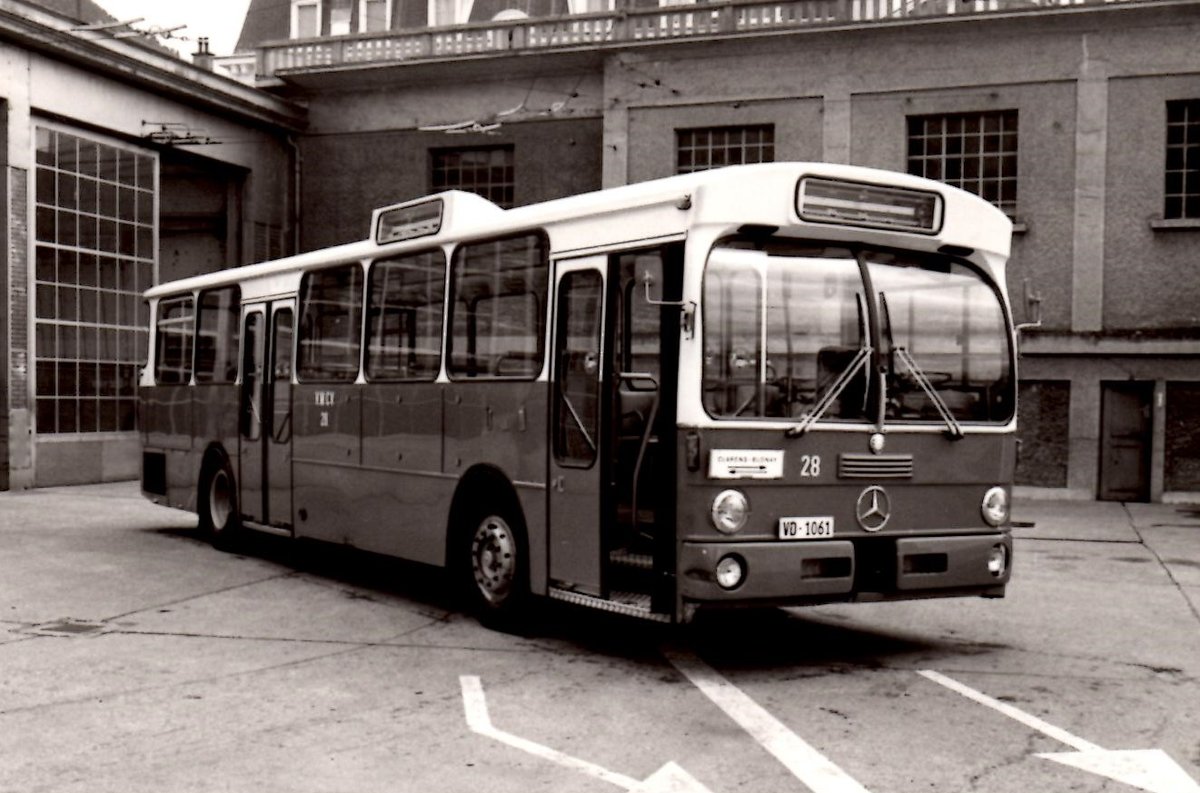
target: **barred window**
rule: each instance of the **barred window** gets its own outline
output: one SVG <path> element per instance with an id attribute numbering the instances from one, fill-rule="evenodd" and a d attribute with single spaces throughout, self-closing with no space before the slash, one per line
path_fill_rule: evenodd
<path id="1" fill-rule="evenodd" d="M 137 369 L 147 358 L 149 314 L 141 293 L 154 284 L 155 264 L 157 161 L 152 153 L 40 124 L 36 129 L 34 256 L 36 401 L 38 434 L 59 434 L 131 431 L 135 430 Z"/>
<path id="2" fill-rule="evenodd" d="M 683 129 L 676 130 L 677 173 L 683 174 L 731 165 L 770 162 L 774 160 L 774 124 Z"/>
<path id="3" fill-rule="evenodd" d="M 1164 219 L 1200 218 L 1200 99 L 1167 102 L 1167 132 Z"/>
<path id="4" fill-rule="evenodd" d="M 441 149 L 432 151 L 432 188 L 434 192 L 455 189 L 476 193 L 505 208 L 514 206 L 514 150 L 512 146 L 480 148 Z"/>
<path id="5" fill-rule="evenodd" d="M 1016 217 L 1017 208 L 1018 144 L 1018 114 L 1016 110 L 1007 110 L 908 117 L 908 173 L 940 181 L 976 194 L 993 204 L 1011 217 Z"/>

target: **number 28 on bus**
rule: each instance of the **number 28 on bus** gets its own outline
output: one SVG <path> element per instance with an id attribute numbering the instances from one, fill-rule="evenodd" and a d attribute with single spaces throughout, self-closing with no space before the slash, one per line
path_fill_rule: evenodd
<path id="1" fill-rule="evenodd" d="M 665 622 L 687 622 L 699 607 L 796 605 L 944 596 L 1002 597 L 1012 569 L 1009 504 L 1015 460 L 1015 334 L 1004 281 L 1012 224 L 999 210 L 967 192 L 908 175 L 830 164 L 778 163 L 732 167 L 627 186 L 506 210 L 457 190 L 376 210 L 364 241 L 160 285 L 146 293 L 152 309 L 150 361 L 141 378 L 142 490 L 153 501 L 194 511 L 215 545 L 228 547 L 246 530 L 328 541 L 441 567 L 484 619 L 508 618 L 537 596 Z"/>

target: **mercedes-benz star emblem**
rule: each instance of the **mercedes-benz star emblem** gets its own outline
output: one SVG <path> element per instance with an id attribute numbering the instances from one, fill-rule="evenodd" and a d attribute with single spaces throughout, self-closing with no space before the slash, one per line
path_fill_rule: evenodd
<path id="1" fill-rule="evenodd" d="M 891 507 L 890 498 L 884 488 L 876 484 L 863 490 L 856 503 L 856 517 L 861 527 L 868 532 L 875 532 L 881 530 L 890 518 Z"/>

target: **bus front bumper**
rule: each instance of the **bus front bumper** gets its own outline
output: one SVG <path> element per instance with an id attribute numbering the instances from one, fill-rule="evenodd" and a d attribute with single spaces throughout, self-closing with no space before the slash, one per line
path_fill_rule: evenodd
<path id="1" fill-rule="evenodd" d="M 679 558 L 680 593 L 684 599 L 695 602 L 730 603 L 753 601 L 785 602 L 899 599 L 955 594 L 1002 596 L 1011 572 L 1012 542 L 1007 531 L 983 534 L 909 537 L 868 537 L 852 540 L 770 542 L 683 542 Z M 727 588 L 718 583 L 716 571 L 722 559 L 735 556 L 744 574 L 740 584 Z M 997 556 L 1003 556 L 1003 570 L 996 574 Z"/>

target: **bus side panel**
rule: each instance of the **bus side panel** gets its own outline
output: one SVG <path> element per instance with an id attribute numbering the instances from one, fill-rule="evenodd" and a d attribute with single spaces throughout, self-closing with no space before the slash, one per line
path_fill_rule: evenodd
<path id="1" fill-rule="evenodd" d="M 195 435 L 201 445 L 214 441 L 222 446 L 229 458 L 235 470 L 237 470 L 239 435 L 238 425 L 239 405 L 239 386 L 232 384 L 200 385 L 192 387 L 192 406 Z M 201 457 L 204 451 L 202 447 L 195 450 Z"/>
<path id="2" fill-rule="evenodd" d="M 144 466 L 159 472 L 152 478 L 158 481 L 147 489 L 147 470 L 143 470 L 143 492 L 158 503 L 194 511 L 196 507 L 196 490 L 198 485 L 199 467 L 198 455 L 193 451 L 192 387 L 184 385 L 142 387 L 139 391 L 140 422 L 144 455 Z"/>
<path id="3" fill-rule="evenodd" d="M 448 384 L 445 394 L 444 471 L 457 479 L 476 465 L 494 467 L 514 485 L 523 509 L 530 555 L 531 587 L 535 593 L 544 591 L 547 560 L 547 540 L 545 496 L 547 464 L 547 383 L 541 382 L 490 380 L 474 382 L 461 382 Z"/>
<path id="4" fill-rule="evenodd" d="M 361 466 L 361 424 L 362 386 L 351 384 L 298 384 L 293 390 L 293 466 L 295 535 L 344 543 L 351 538 L 359 509 L 355 499 L 360 495 L 353 484 Z"/>
<path id="5" fill-rule="evenodd" d="M 377 384 L 363 388 L 362 471 L 349 485 L 357 494 L 343 532 L 356 547 L 434 565 L 444 564 L 446 518 L 454 488 L 454 479 L 442 472 L 442 385 L 431 383 Z"/>

